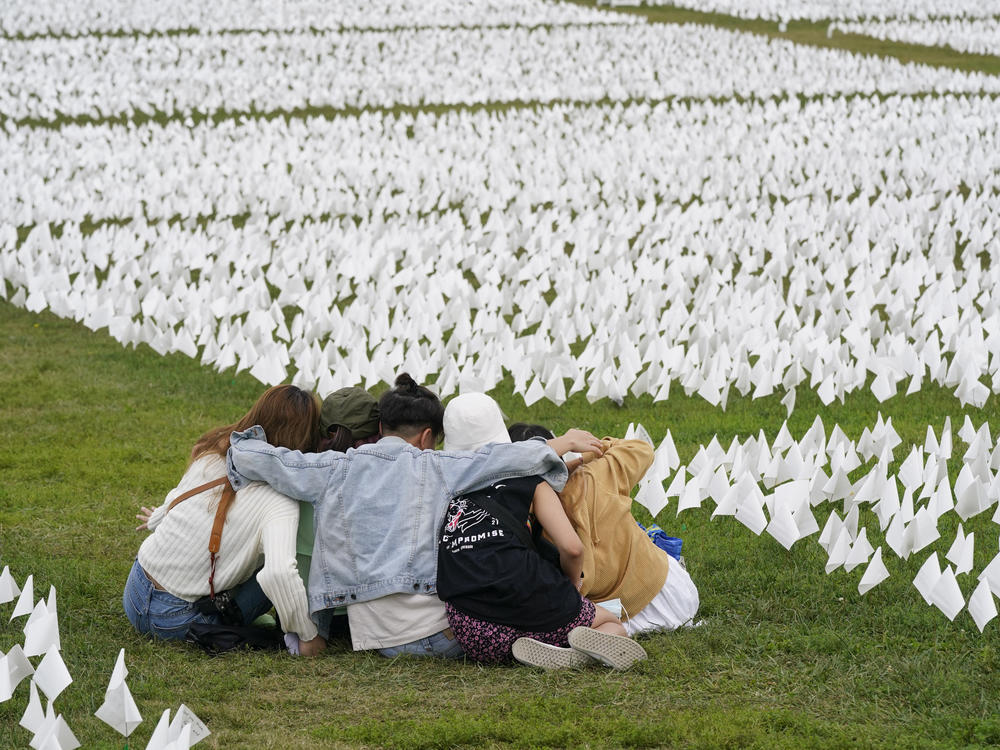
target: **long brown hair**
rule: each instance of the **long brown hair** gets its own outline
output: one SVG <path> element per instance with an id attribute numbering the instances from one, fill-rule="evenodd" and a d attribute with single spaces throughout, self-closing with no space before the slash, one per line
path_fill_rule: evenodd
<path id="1" fill-rule="evenodd" d="M 263 428 L 268 442 L 272 445 L 307 452 L 313 451 L 318 443 L 320 406 L 316 396 L 293 385 L 279 385 L 268 389 L 237 423 L 212 429 L 199 438 L 192 451 L 191 460 L 210 454 L 225 457 L 230 444 L 230 434 L 235 431 L 243 431 L 258 424 Z"/>
<path id="2" fill-rule="evenodd" d="M 201 436 L 192 450 L 191 461 L 206 455 L 225 457 L 229 447 L 231 432 L 243 431 L 258 424 L 263 428 L 268 441 L 275 446 L 304 451 L 313 451 L 318 442 L 319 431 L 320 403 L 315 395 L 291 385 L 279 385 L 268 389 L 238 423 L 213 429 Z M 214 585 L 217 557 L 221 544 L 221 537 L 224 521 L 237 494 L 229 480 L 224 478 L 222 489 L 209 542 L 210 570 L 208 581 L 210 596 L 214 601 L 216 594 Z M 206 489 L 218 483 L 209 483 L 195 490 Z"/>

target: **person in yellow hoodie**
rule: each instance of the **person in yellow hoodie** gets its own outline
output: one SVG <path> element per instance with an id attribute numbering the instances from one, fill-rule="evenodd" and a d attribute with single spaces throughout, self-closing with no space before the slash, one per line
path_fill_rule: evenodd
<path id="1" fill-rule="evenodd" d="M 653 462 L 653 448 L 643 440 L 623 440 L 606 437 L 602 441 L 604 455 L 585 454 L 575 467 L 570 464 L 571 474 L 560 496 L 563 506 L 584 547 L 583 578 L 580 593 L 595 603 L 618 599 L 622 606 L 621 618 L 629 636 L 644 632 L 673 629 L 692 624 L 700 603 L 698 591 L 686 569 L 652 542 L 631 514 L 631 492 Z M 553 434 L 544 426 L 519 423 L 508 428 L 512 441 L 525 440 L 535 436 L 548 438 Z"/>

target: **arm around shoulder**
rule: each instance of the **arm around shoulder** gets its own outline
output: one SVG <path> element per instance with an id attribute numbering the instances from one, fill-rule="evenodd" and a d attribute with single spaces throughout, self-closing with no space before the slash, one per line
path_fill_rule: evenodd
<path id="1" fill-rule="evenodd" d="M 544 441 L 534 439 L 515 443 L 499 443 L 490 445 L 473 452 L 443 453 L 440 464 L 449 494 L 453 496 L 484 487 L 498 480 L 521 476 L 540 476 L 548 483 L 559 489 L 565 485 L 568 474 L 564 463 Z"/>
<path id="2" fill-rule="evenodd" d="M 281 447 L 275 447 L 264 441 L 262 428 L 256 427 L 242 433 L 233 433 L 227 457 L 227 475 L 237 491 L 252 481 L 264 481 L 284 495 L 307 502 L 315 503 L 323 496 L 330 480 L 333 467 L 339 460 L 347 460 L 346 455 L 332 451 L 307 454 Z"/>

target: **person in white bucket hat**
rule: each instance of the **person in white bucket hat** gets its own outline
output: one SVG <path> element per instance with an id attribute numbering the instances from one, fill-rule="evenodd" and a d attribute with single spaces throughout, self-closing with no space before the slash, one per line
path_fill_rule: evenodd
<path id="1" fill-rule="evenodd" d="M 446 602 L 447 621 L 468 658 L 483 663 L 506 663 L 514 659 L 530 665 L 549 668 L 585 666 L 599 661 L 619 670 L 646 656 L 641 646 L 625 636 L 625 627 L 612 613 L 582 597 L 579 592 L 583 562 L 583 546 L 564 511 L 555 490 L 539 476 L 502 479 L 482 489 L 457 496 L 450 501 L 438 548 L 438 596 Z M 466 393 L 453 398 L 444 409 L 445 451 L 477 451 L 492 444 L 511 442 L 501 410 L 492 398 L 482 393 Z M 531 512 L 545 528 L 560 556 L 558 568 L 540 555 L 526 524 Z"/>
<path id="2" fill-rule="evenodd" d="M 494 399 L 484 393 L 464 393 L 450 400 L 444 412 L 444 447 L 446 451 L 476 450 L 482 446 L 494 443 L 511 443 L 502 412 Z"/>

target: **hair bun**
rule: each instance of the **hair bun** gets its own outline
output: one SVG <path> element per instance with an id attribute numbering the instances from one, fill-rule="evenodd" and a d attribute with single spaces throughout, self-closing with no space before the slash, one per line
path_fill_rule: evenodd
<path id="1" fill-rule="evenodd" d="M 436 438 L 443 434 L 443 406 L 437 396 L 426 387 L 419 384 L 407 373 L 403 372 L 395 378 L 394 387 L 383 393 L 379 400 L 379 419 L 382 426 L 383 434 L 397 434 L 407 436 L 429 427 Z"/>
<path id="2" fill-rule="evenodd" d="M 411 392 L 417 392 L 419 387 L 415 380 L 407 373 L 404 372 L 398 375 L 395 380 L 395 386 L 397 388 Z"/>

